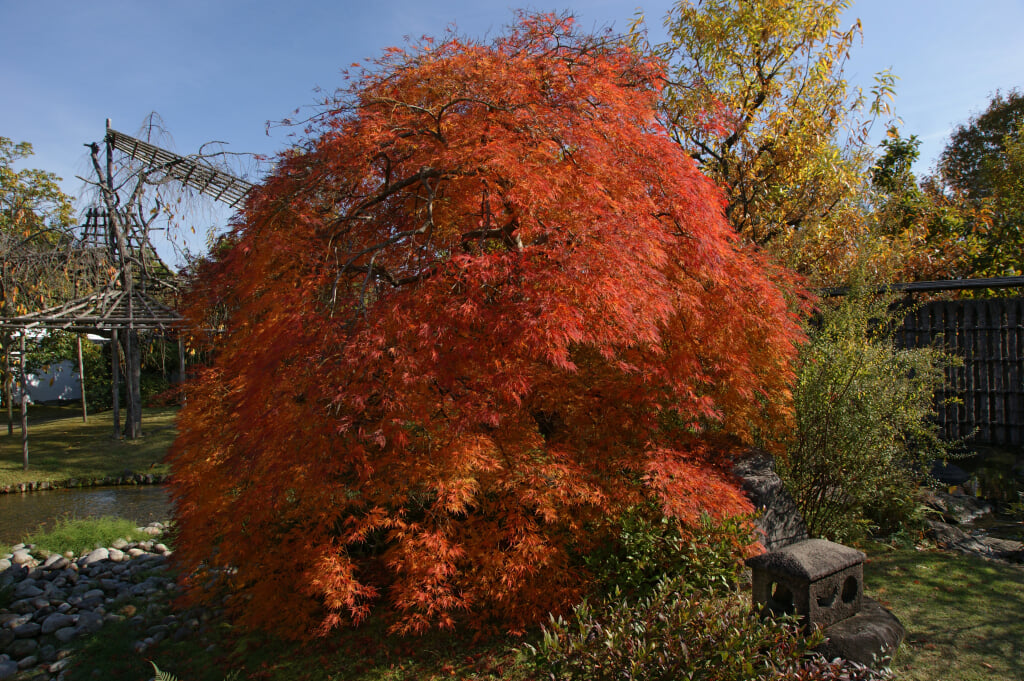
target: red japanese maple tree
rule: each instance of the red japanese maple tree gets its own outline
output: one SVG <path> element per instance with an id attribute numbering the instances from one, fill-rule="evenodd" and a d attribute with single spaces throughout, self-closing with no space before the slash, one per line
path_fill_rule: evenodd
<path id="1" fill-rule="evenodd" d="M 682 520 L 748 511 L 748 503 L 721 469 L 728 443 L 747 443 L 785 422 L 797 323 L 765 262 L 741 248 L 722 215 L 723 197 L 657 123 L 661 66 L 616 41 L 576 33 L 569 18 L 522 15 L 505 35 L 487 44 L 456 38 L 388 52 L 312 120 L 305 144 L 282 154 L 278 168 L 249 201 L 227 246 L 197 276 L 189 314 L 196 328 L 221 327 L 208 340 L 212 361 L 192 384 L 172 454 L 180 563 L 194 577 L 190 595 L 201 600 L 209 574 L 218 574 L 230 588 L 229 604 L 246 624 L 301 636 L 364 619 L 375 607 L 392 616 L 393 631 L 412 632 L 459 623 L 517 629 L 568 607 L 588 586 L 581 558 L 601 536 L 609 518 L 633 503 L 653 498 Z"/>

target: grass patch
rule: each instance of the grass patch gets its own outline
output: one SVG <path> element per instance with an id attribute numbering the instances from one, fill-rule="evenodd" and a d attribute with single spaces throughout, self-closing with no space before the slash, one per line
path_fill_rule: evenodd
<path id="1" fill-rule="evenodd" d="M 1024 610 L 1024 566 L 1002 564 L 962 555 L 911 549 L 895 549 L 879 546 L 869 549 L 870 557 L 865 570 L 865 583 L 871 596 L 893 611 L 907 629 L 906 639 L 896 654 L 892 667 L 898 678 L 913 681 L 956 679 L 960 681 L 1024 681 L 1024 620 L 1019 616 Z"/>
<path id="2" fill-rule="evenodd" d="M 117 538 L 124 538 L 129 541 L 147 538 L 149 536 L 137 531 L 135 523 L 124 518 L 106 517 L 84 519 L 64 518 L 58 519 L 52 530 L 31 535 L 25 541 L 51 553 L 63 553 L 70 550 L 79 556 L 99 547 L 109 547 Z"/>
<path id="3" fill-rule="evenodd" d="M 142 424 L 144 437 L 136 441 L 116 440 L 112 439 L 112 416 L 110 412 L 90 415 L 87 423 L 83 423 L 77 407 L 29 406 L 29 471 L 22 470 L 22 448 L 20 428 L 16 422 L 13 435 L 8 435 L 6 427 L 0 426 L 0 485 L 13 485 L 25 482 L 57 482 L 72 479 L 88 479 L 119 475 L 126 471 L 141 473 L 168 474 L 170 467 L 162 461 L 176 434 L 175 421 L 177 407 L 148 408 L 143 410 Z"/>

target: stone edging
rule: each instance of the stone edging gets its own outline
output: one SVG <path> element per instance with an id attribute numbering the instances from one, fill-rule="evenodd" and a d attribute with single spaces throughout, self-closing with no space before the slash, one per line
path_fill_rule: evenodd
<path id="1" fill-rule="evenodd" d="M 38 491 L 107 486 L 125 486 L 163 484 L 169 482 L 170 474 L 135 473 L 127 472 L 118 476 L 107 476 L 100 478 L 73 478 L 57 481 L 26 482 L 9 485 L 0 485 L 0 494 L 7 494 Z"/>

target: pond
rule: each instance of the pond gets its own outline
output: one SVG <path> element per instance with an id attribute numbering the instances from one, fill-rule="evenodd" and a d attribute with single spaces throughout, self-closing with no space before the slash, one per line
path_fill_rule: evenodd
<path id="1" fill-rule="evenodd" d="M 154 521 L 165 521 L 170 517 L 171 507 L 166 487 L 159 485 L 140 485 L 133 486 L 78 488 L 22 493 L 0 494 L 0 543 L 9 544 L 18 543 L 28 535 L 39 530 L 40 526 L 51 527 L 55 519 L 67 516 L 78 518 L 113 516 L 127 518 L 141 525 Z"/>

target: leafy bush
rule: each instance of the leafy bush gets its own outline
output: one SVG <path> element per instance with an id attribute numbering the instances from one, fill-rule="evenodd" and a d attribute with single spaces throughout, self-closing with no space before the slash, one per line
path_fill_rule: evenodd
<path id="1" fill-rule="evenodd" d="M 817 636 L 806 639 L 800 635 L 794 622 L 763 620 L 751 608 L 747 599 L 738 593 L 715 595 L 689 589 L 681 578 L 662 579 L 649 595 L 634 602 L 617 594 L 598 606 L 583 601 L 567 619 L 552 617 L 538 646 L 524 645 L 525 657 L 545 675 L 558 680 L 602 681 L 706 679 L 747 681 L 762 678 L 776 678 L 778 671 L 797 669 L 802 657 L 821 640 Z"/>
<path id="2" fill-rule="evenodd" d="M 777 460 L 777 469 L 802 512 L 811 534 L 839 541 L 853 541 L 875 528 L 894 531 L 914 513 L 917 507 L 914 494 L 933 459 L 947 456 L 947 445 L 939 439 L 937 426 L 932 422 L 934 392 L 942 386 L 951 358 L 935 348 L 896 349 L 891 331 L 898 326 L 899 316 L 889 308 L 890 298 L 873 296 L 859 283 L 839 303 L 827 309 L 802 350 L 796 387 L 794 392 L 797 428 L 785 456 Z"/>
<path id="3" fill-rule="evenodd" d="M 586 559 L 587 567 L 594 573 L 599 592 L 618 591 L 632 598 L 647 594 L 665 577 L 679 578 L 689 588 L 709 591 L 729 591 L 739 583 L 746 552 L 756 539 L 750 522 L 744 516 L 718 520 L 704 514 L 697 524 L 683 525 L 678 519 L 664 516 L 654 504 L 631 507 L 615 523 L 617 540 L 603 545 Z"/>

